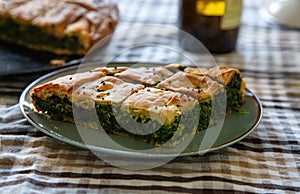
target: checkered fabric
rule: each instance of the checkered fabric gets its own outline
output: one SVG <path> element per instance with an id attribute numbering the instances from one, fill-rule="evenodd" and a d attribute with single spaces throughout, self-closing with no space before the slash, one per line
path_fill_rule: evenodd
<path id="1" fill-rule="evenodd" d="M 33 74 L 0 77 L 0 193 L 203 193 L 223 192 L 252 193 L 295 193 L 300 192 L 300 34 L 299 30 L 281 27 L 275 24 L 268 23 L 261 18 L 259 11 L 266 2 L 259 0 L 244 0 L 244 8 L 242 22 L 236 51 L 226 54 L 213 55 L 217 64 L 239 68 L 247 81 L 247 86 L 257 94 L 263 105 L 263 118 L 259 126 L 248 136 L 242 140 L 228 147 L 199 156 L 193 156 L 178 158 L 162 166 L 148 170 L 136 171 L 127 170 L 112 166 L 99 159 L 88 150 L 81 149 L 52 138 L 39 131 L 28 123 L 21 113 L 18 103 L 19 96 L 27 85 L 41 75 Z M 117 54 L 105 60 L 122 61 L 187 62 L 190 61 L 171 49 L 176 48 L 176 33 L 172 30 L 177 26 L 178 10 L 178 1 L 172 0 L 117 0 L 121 15 L 121 20 L 117 28 L 118 36 L 114 37 L 104 54 Z M 163 33 L 157 33 L 147 41 L 149 30 L 154 24 L 159 27 Z M 186 54 L 199 64 L 203 58 L 196 54 Z M 138 31 L 140 36 L 135 36 Z M 101 55 L 102 60 L 106 55 Z"/>

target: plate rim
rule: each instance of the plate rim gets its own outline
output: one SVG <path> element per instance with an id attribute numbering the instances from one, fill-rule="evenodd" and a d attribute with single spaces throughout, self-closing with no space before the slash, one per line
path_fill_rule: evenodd
<path id="1" fill-rule="evenodd" d="M 41 64 L 41 66 L 43 65 L 47 67 L 42 67 L 33 69 L 18 71 L 4 72 L 0 72 L 0 76 L 5 77 L 5 76 L 7 77 L 25 75 L 29 75 L 41 73 L 46 73 L 45 75 L 49 74 L 50 73 L 55 72 L 59 70 L 63 70 L 64 68 L 68 68 L 70 67 L 79 65 L 83 60 L 83 58 L 77 58 L 79 59 L 74 59 L 66 62 L 61 65 L 57 66 L 48 64 Z"/>
<path id="2" fill-rule="evenodd" d="M 25 109 L 27 105 L 26 97 L 29 95 L 30 90 L 33 86 L 46 79 L 61 73 L 66 73 L 70 71 L 75 70 L 79 67 L 76 66 L 72 66 L 68 67 L 65 67 L 52 72 L 46 74 L 40 77 L 32 82 L 25 88 L 20 96 L 19 101 L 19 106 L 23 115 L 31 125 L 32 125 L 40 131 L 49 136 L 55 139 L 59 140 L 63 142 L 86 150 L 91 150 L 107 154 L 116 155 L 125 157 L 146 158 L 157 158 L 184 157 L 198 155 L 202 155 L 208 152 L 212 152 L 229 146 L 240 141 L 246 137 L 255 130 L 260 123 L 262 119 L 263 113 L 263 107 L 261 102 L 258 97 L 253 91 L 246 87 L 246 91 L 254 100 L 258 108 L 257 115 L 255 121 L 251 127 L 243 133 L 236 137 L 222 144 L 214 146 L 210 148 L 200 150 L 193 152 L 194 151 L 187 152 L 183 152 L 179 154 L 150 154 L 138 152 L 134 152 L 122 150 L 118 150 L 91 145 L 87 145 L 79 142 L 70 138 L 64 136 L 56 132 L 38 124 L 34 119 L 32 119 Z M 115 65 L 126 65 L 135 64 L 135 62 L 111 62 L 108 64 Z M 89 65 L 84 68 L 91 68 L 95 65 Z M 148 64 L 146 61 L 142 63 Z M 158 62 L 154 64 L 159 64 Z"/>

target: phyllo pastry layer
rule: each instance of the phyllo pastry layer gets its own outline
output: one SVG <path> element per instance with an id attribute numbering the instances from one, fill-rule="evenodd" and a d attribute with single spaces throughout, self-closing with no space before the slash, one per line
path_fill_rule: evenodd
<path id="1" fill-rule="evenodd" d="M 159 88 L 163 88 L 174 91 L 184 93 L 193 97 L 201 101 L 208 99 L 211 99 L 215 94 L 216 93 L 222 91 L 223 87 L 223 86 L 209 77 L 207 76 L 200 76 L 183 72 L 182 73 L 181 71 L 168 78 L 161 82 L 157 85 Z"/>
<path id="2" fill-rule="evenodd" d="M 115 74 L 115 76 L 120 77 L 118 78 L 123 79 L 132 82 L 139 83 L 143 84 L 147 86 L 153 86 L 160 82 L 161 81 L 169 77 L 174 74 L 171 71 L 166 68 L 159 66 L 157 67 L 135 67 L 129 68 L 126 70 L 120 73 Z"/>
<path id="3" fill-rule="evenodd" d="M 239 70 L 235 68 L 231 68 L 226 66 L 217 66 L 213 68 L 202 68 L 188 67 L 183 70 L 187 73 L 192 74 L 200 76 L 207 76 L 225 86 L 226 91 L 227 103 L 227 111 L 229 112 L 235 110 L 239 110 L 244 100 L 246 84 L 246 82 Z"/>

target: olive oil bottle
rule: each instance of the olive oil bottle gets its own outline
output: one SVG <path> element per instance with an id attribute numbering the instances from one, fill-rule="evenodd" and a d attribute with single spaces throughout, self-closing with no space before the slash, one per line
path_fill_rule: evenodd
<path id="1" fill-rule="evenodd" d="M 239 28 L 241 21 L 242 8 L 243 4 L 243 0 L 180 0 L 179 21 L 179 27 L 182 31 L 186 32 L 194 37 L 200 41 L 210 52 L 215 53 L 226 53 L 234 50 L 237 42 Z M 189 51 L 197 51 L 198 48 L 194 40 L 190 38 L 192 36 L 182 35 L 180 37 L 180 45 L 185 49 Z"/>

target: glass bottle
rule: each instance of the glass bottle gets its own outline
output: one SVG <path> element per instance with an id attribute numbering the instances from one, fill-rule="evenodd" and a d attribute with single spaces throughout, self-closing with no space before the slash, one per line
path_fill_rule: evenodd
<path id="1" fill-rule="evenodd" d="M 179 28 L 184 31 L 191 35 L 200 41 L 210 52 L 215 53 L 226 53 L 234 50 L 236 45 L 238 36 L 239 28 L 241 21 L 242 8 L 243 0 L 180 0 L 179 23 Z M 189 51 L 197 51 L 197 46 L 195 42 L 188 35 L 180 36 L 180 45 L 185 49 Z"/>

